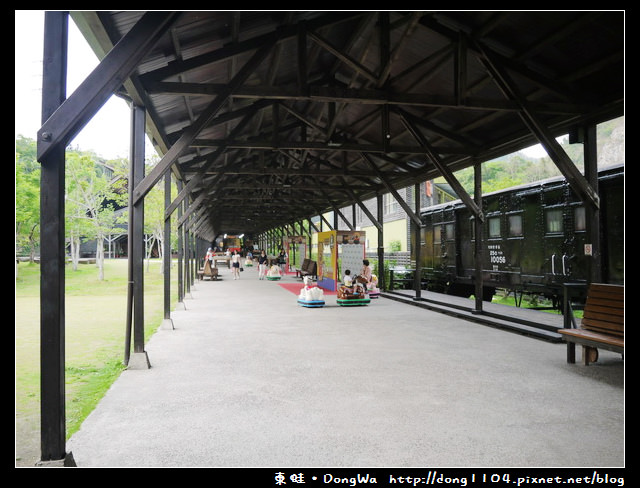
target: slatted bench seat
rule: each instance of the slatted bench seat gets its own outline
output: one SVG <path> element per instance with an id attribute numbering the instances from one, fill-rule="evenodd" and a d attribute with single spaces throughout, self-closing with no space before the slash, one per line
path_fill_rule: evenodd
<path id="1" fill-rule="evenodd" d="M 317 262 L 307 258 L 305 258 L 300 269 L 296 271 L 296 277 L 300 278 L 304 278 L 305 276 L 309 276 L 313 278 L 317 279 Z"/>
<path id="2" fill-rule="evenodd" d="M 296 277 L 298 278 L 302 278 L 302 271 L 306 269 L 308 265 L 311 260 L 308 258 L 304 258 L 302 264 L 300 268 L 296 270 Z"/>
<path id="3" fill-rule="evenodd" d="M 211 267 L 208 259 L 205 263 L 204 268 L 200 268 L 197 273 L 199 280 L 203 280 L 206 275 L 212 280 L 217 280 L 219 275 L 217 267 Z"/>
<path id="4" fill-rule="evenodd" d="M 582 358 L 585 365 L 598 361 L 598 348 L 624 354 L 624 286 L 594 283 L 589 286 L 582 322 L 579 328 L 559 328 L 558 332 L 562 334 L 567 344 L 567 362 L 575 364 L 575 344 L 580 344 L 582 348 Z"/>

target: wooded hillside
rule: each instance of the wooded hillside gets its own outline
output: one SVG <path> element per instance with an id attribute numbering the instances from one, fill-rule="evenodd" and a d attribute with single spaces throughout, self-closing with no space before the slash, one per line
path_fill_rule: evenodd
<path id="1" fill-rule="evenodd" d="M 551 159 L 547 156 L 540 158 L 532 158 L 520 151 L 482 164 L 483 193 L 495 191 L 526 183 L 533 182 L 556 176 L 562 175 Z M 624 116 L 599 125 L 597 130 L 598 138 L 598 164 L 599 168 L 620 164 L 624 164 Z M 583 170 L 583 144 L 569 144 L 568 137 L 564 137 L 560 142 L 562 146 L 581 171 Z M 467 192 L 473 195 L 473 168 L 467 168 L 455 174 Z M 436 182 L 444 182 L 444 178 L 438 178 Z"/>

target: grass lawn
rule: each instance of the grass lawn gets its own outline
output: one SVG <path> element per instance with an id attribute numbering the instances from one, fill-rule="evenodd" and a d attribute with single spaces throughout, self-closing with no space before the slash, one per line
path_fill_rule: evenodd
<path id="1" fill-rule="evenodd" d="M 67 264 L 65 279 L 65 363 L 66 413 L 67 439 L 79 429 L 82 422 L 94 408 L 123 369 L 127 300 L 127 261 L 123 259 L 105 260 L 104 280 L 98 281 L 98 268 L 91 264 L 81 264 L 76 272 Z M 20 263 L 17 273 L 15 295 L 15 358 L 16 466 L 33 466 L 40 458 L 40 272 L 38 264 Z M 161 324 L 164 316 L 163 293 L 163 278 L 160 260 L 151 260 L 148 269 L 146 261 L 144 278 L 145 292 L 145 339 L 149 338 Z M 171 269 L 171 310 L 177 301 L 177 267 Z"/>
<path id="2" fill-rule="evenodd" d="M 525 295 L 522 299 L 520 306 L 521 308 L 525 308 L 548 307 L 548 309 L 542 309 L 542 311 L 556 315 L 561 314 L 560 310 L 552 309 L 552 302 L 534 295 Z M 516 301 L 512 295 L 505 295 L 503 290 L 500 290 L 493 298 L 492 303 L 497 303 L 503 305 L 516 306 Z M 583 316 L 583 310 L 574 310 L 573 312 L 575 319 L 581 319 Z"/>

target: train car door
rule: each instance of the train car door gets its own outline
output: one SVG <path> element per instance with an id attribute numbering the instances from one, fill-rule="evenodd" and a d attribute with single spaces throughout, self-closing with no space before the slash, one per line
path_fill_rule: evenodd
<path id="1" fill-rule="evenodd" d="M 421 252 L 421 264 L 423 277 L 431 284 L 434 280 L 434 233 L 433 215 L 430 211 L 422 215 L 421 243 L 422 247 Z"/>
<path id="2" fill-rule="evenodd" d="M 503 193 L 498 199 L 501 214 L 500 248 L 491 250 L 489 255 L 494 258 L 491 264 L 493 270 L 499 270 L 500 281 L 504 287 L 510 290 L 519 290 L 521 285 L 521 269 L 523 257 L 524 227 L 524 219 L 523 202 L 526 201 L 525 193 L 516 189 L 512 189 Z"/>
<path id="3" fill-rule="evenodd" d="M 506 259 L 504 270 L 511 289 L 519 289 L 521 285 L 521 280 L 524 240 L 524 212 L 513 203 L 510 210 L 505 216 L 505 237 L 504 244 Z"/>
<path id="4" fill-rule="evenodd" d="M 435 291 L 441 292 L 444 291 L 443 285 L 445 281 L 443 270 L 443 264 L 444 226 L 442 222 L 433 223 L 432 232 L 432 246 L 431 250 L 432 264 L 432 281 L 434 285 L 432 288 Z"/>
<path id="5" fill-rule="evenodd" d="M 587 244 L 586 223 L 586 215 L 584 205 L 575 203 L 569 208 L 565 217 L 566 233 L 566 239 L 563 258 L 565 265 L 563 269 L 565 280 L 576 281 L 587 281 L 590 263 L 587 261 L 591 258 L 585 253 L 585 244 Z"/>
<path id="6" fill-rule="evenodd" d="M 523 288 L 533 285 L 534 286 L 543 284 L 544 278 L 544 270 L 546 266 L 545 250 L 543 245 L 544 235 L 544 224 L 541 211 L 542 201 L 542 192 L 540 186 L 528 189 L 518 195 L 522 212 L 523 238 L 521 242 L 521 250 L 519 263 L 520 271 L 520 281 Z"/>
<path id="7" fill-rule="evenodd" d="M 602 257 L 602 280 L 606 283 L 624 285 L 625 243 L 625 199 L 624 176 L 624 165 L 609 177 L 602 178 L 600 182 L 601 208 L 601 220 L 602 246 L 601 253 Z"/>
<path id="8" fill-rule="evenodd" d="M 460 265 L 458 247 L 456 238 L 457 232 L 457 226 L 454 209 L 446 209 L 444 215 L 442 242 L 442 265 L 447 281 L 453 281 L 457 276 Z"/>
<path id="9" fill-rule="evenodd" d="M 456 211 L 457 219 L 457 235 L 458 259 L 459 267 L 457 275 L 463 279 L 465 283 L 472 284 L 475 278 L 475 243 L 476 239 L 475 230 L 475 219 L 466 207 L 461 207 Z"/>
<path id="10" fill-rule="evenodd" d="M 433 291 L 444 291 L 443 284 L 445 282 L 444 273 L 444 268 L 446 259 L 445 242 L 445 232 L 444 213 L 442 209 L 436 209 L 425 215 L 423 219 L 424 229 L 424 246 L 422 256 L 425 276 L 429 283 L 429 288 Z"/>
<path id="11" fill-rule="evenodd" d="M 567 223 L 566 215 L 567 209 L 564 204 L 543 206 L 544 230 L 544 237 L 543 241 L 545 253 L 545 266 L 544 273 L 546 285 L 561 285 L 569 274 L 570 257 L 572 254 L 571 249 L 570 239 L 567 239 L 566 231 Z"/>
<path id="12" fill-rule="evenodd" d="M 422 218 L 421 239 L 421 266 L 427 275 L 431 273 L 433 268 L 433 228 L 430 219 Z"/>

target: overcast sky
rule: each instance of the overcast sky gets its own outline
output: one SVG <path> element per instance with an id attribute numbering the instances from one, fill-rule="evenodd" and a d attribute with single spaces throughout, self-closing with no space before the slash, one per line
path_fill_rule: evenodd
<path id="1" fill-rule="evenodd" d="M 44 11 L 24 10 L 15 12 L 15 134 L 35 139 L 41 125 L 42 64 L 43 48 Z M 102 108 L 72 142 L 71 146 L 93 152 L 107 159 L 122 157 L 129 158 L 130 116 L 128 105 L 122 100 L 113 96 Z M 73 20 L 69 17 L 69 28 L 67 98 L 98 64 L 97 58 L 75 26 Z"/>

